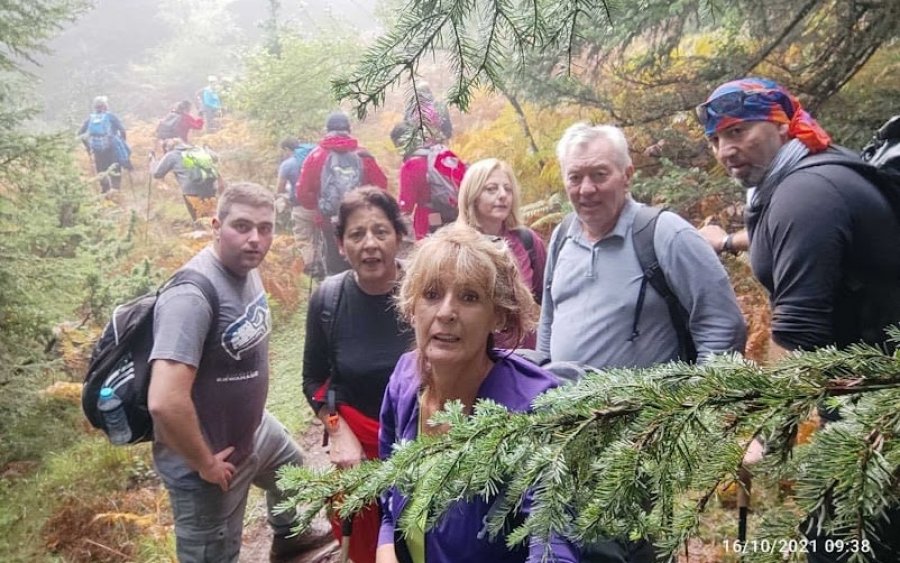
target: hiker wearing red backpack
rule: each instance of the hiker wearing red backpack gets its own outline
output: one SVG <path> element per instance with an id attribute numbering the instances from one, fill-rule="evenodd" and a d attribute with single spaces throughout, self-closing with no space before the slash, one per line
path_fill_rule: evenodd
<path id="1" fill-rule="evenodd" d="M 166 116 L 157 124 L 156 135 L 157 139 L 162 140 L 173 138 L 178 138 L 187 144 L 190 130 L 199 130 L 203 128 L 204 122 L 204 118 L 191 115 L 192 103 L 188 100 L 182 100 L 172 108 Z"/>
<path id="2" fill-rule="evenodd" d="M 339 254 L 334 233 L 334 222 L 342 197 L 348 192 L 361 186 L 370 185 L 387 190 L 387 179 L 373 156 L 359 144 L 357 139 L 351 136 L 350 120 L 343 112 L 333 112 L 327 118 L 325 135 L 305 159 L 296 188 L 295 196 L 297 208 L 293 214 L 296 235 L 310 241 L 310 249 L 304 257 L 307 273 L 315 277 L 334 274 L 349 269 L 349 263 Z"/>

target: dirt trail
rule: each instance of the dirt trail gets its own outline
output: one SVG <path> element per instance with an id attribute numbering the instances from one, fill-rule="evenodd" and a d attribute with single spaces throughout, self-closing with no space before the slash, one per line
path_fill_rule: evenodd
<path id="1" fill-rule="evenodd" d="M 247 506 L 247 513 L 260 515 L 245 526 L 239 563 L 265 563 L 269 561 L 268 557 L 272 538 L 272 533 L 265 520 L 265 498 L 259 498 L 254 506 Z M 322 432 L 322 426 L 318 420 L 314 419 L 304 434 L 297 439 L 303 453 L 305 464 L 311 467 L 325 467 L 329 464 L 327 451 L 321 446 Z M 338 545 L 336 541 L 331 544 L 293 559 L 290 563 L 338 563 Z M 330 527 L 324 518 L 319 517 L 314 525 L 317 530 L 326 530 Z"/>

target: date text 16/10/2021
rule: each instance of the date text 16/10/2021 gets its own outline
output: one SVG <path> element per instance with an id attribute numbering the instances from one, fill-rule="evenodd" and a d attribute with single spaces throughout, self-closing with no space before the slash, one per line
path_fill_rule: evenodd
<path id="1" fill-rule="evenodd" d="M 824 553 L 833 554 L 856 553 L 870 553 L 872 549 L 869 540 L 845 539 L 780 539 L 776 540 L 762 539 L 753 539 L 744 541 L 724 539 L 725 551 L 739 554 L 760 553 L 780 553 L 784 554 L 803 553 Z"/>

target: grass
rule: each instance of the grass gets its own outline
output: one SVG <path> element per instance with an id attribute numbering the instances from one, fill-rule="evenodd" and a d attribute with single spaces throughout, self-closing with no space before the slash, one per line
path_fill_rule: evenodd
<path id="1" fill-rule="evenodd" d="M 305 334 L 306 302 L 304 297 L 297 311 L 286 318 L 284 314 L 276 318 L 275 328 L 270 341 L 270 377 L 267 409 L 296 436 L 305 430 L 312 417 L 312 413 L 302 393 L 302 363 Z"/>

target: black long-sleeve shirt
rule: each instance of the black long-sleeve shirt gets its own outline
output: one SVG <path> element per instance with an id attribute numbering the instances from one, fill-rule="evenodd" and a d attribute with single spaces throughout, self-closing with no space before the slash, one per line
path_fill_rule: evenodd
<path id="1" fill-rule="evenodd" d="M 844 346 L 857 341 L 880 342 L 884 340 L 883 326 L 900 320 L 900 306 L 893 306 L 900 298 L 900 253 L 897 246 L 900 239 L 900 224 L 887 201 L 877 188 L 855 171 L 845 165 L 828 164 L 791 172 L 773 191 L 768 206 L 763 209 L 753 206 L 747 212 L 747 224 L 751 237 L 751 264 L 754 274 L 769 291 L 773 311 L 772 330 L 774 342 L 787 349 L 811 349 L 833 344 Z"/>
<path id="2" fill-rule="evenodd" d="M 413 335 L 407 324 L 399 319 L 393 304 L 393 294 L 369 295 L 362 292 L 350 274 L 343 281 L 342 293 L 334 319 L 334 342 L 330 344 L 322 322 L 324 297 L 320 288 L 311 297 L 307 318 L 303 368 L 303 392 L 315 412 L 322 406 L 322 402 L 314 398 L 318 390 L 327 383 L 331 373 L 332 358 L 336 359 L 337 381 L 329 383 L 329 388 L 335 389 L 336 403 L 350 405 L 374 420 L 378 420 L 384 392 L 389 378 L 400 356 L 411 348 Z"/>

